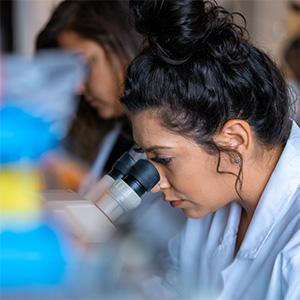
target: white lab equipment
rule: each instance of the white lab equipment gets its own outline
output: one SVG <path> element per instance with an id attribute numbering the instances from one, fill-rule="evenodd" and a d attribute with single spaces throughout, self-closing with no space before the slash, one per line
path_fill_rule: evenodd
<path id="1" fill-rule="evenodd" d="M 102 243 L 108 240 L 112 236 L 116 229 L 115 223 L 121 215 L 134 209 L 140 205 L 141 201 L 141 197 L 145 192 L 150 190 L 159 180 L 159 174 L 153 165 L 149 162 L 145 160 L 140 160 L 136 162 L 126 175 L 115 180 L 111 175 L 121 171 L 116 170 L 122 163 L 120 159 L 119 162 L 114 165 L 113 170 L 108 174 L 114 181 L 109 188 L 109 178 L 103 179 L 103 186 L 99 181 L 99 186 L 102 186 L 104 190 L 99 189 L 99 197 L 94 197 L 95 203 L 71 191 L 61 190 L 49 190 L 44 192 L 43 196 L 45 200 L 46 207 L 64 223 L 68 226 L 73 234 L 87 243 Z M 126 154 L 123 159 L 128 159 Z"/>

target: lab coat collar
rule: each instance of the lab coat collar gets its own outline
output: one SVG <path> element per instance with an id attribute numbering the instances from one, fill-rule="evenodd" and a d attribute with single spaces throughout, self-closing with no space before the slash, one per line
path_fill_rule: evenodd
<path id="1" fill-rule="evenodd" d="M 262 195 L 246 234 L 245 238 L 237 255 L 239 257 L 254 259 L 258 254 L 276 224 L 283 216 L 292 203 L 292 196 L 300 185 L 300 129 L 294 122 L 291 129 L 290 136 L 278 162 Z"/>

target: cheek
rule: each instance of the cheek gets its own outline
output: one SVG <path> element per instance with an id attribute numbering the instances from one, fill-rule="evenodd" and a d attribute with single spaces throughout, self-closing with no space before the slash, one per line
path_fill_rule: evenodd
<path id="1" fill-rule="evenodd" d="M 96 90 L 102 91 L 103 87 L 107 87 L 108 79 L 103 73 L 99 67 L 95 66 L 93 66 L 90 73 L 89 80 L 89 84 Z"/>
<path id="2" fill-rule="evenodd" d="M 184 162 L 181 164 L 177 163 L 175 166 L 175 164 L 166 171 L 165 170 L 165 174 L 172 188 L 179 194 L 185 197 L 190 198 L 194 196 L 199 190 L 201 179 L 201 172 L 193 165 L 190 166 L 188 163 Z"/>
<path id="3" fill-rule="evenodd" d="M 201 188 L 208 186 L 212 182 L 213 182 L 217 173 L 216 170 L 216 163 L 214 158 L 204 156 L 202 159 L 202 157 L 194 160 L 187 161 L 184 170 L 182 170 L 185 180 L 189 186 L 193 187 L 193 189 Z"/>
<path id="4" fill-rule="evenodd" d="M 118 98 L 114 103 L 114 112 L 116 117 L 121 116 L 125 114 L 125 110 L 123 105 L 122 104 L 119 100 Z"/>
<path id="5" fill-rule="evenodd" d="M 94 97 L 99 99 L 102 104 L 104 103 L 109 106 L 115 105 L 113 104 L 117 102 L 116 90 L 116 86 L 112 84 L 112 83 L 108 78 L 102 77 L 97 75 L 97 72 L 91 74 L 88 80 L 88 88 L 91 93 Z"/>
<path id="6" fill-rule="evenodd" d="M 186 161 L 182 167 L 177 169 L 176 173 L 170 176 L 172 185 L 178 192 L 183 194 L 190 200 L 196 203 L 200 203 L 207 202 L 207 204 L 221 198 L 221 195 L 225 193 L 226 189 L 223 187 L 227 185 L 224 181 L 224 175 L 217 173 L 217 163 L 215 157 L 204 157 L 203 159 L 191 161 L 190 162 Z"/>
<path id="7" fill-rule="evenodd" d="M 193 185 L 193 188 L 191 188 L 191 201 L 199 205 L 204 209 L 211 212 L 216 210 L 226 205 L 234 199 L 234 185 L 235 179 L 232 175 L 219 174 L 216 169 L 212 169 L 211 172 L 204 172 L 199 176 L 197 181 L 195 180 L 191 181 L 191 185 Z"/>

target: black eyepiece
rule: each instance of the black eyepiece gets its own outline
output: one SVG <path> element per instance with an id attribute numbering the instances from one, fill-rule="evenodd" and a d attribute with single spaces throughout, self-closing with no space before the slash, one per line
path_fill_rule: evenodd
<path id="1" fill-rule="evenodd" d="M 108 174 L 110 176 L 115 180 L 120 178 L 124 176 L 136 162 L 128 152 L 125 152 L 114 164 L 111 170 Z"/>
<path id="2" fill-rule="evenodd" d="M 148 161 L 143 159 L 141 159 L 133 166 L 123 180 L 140 196 L 147 191 L 148 191 L 152 188 L 159 182 L 160 178 L 159 174 L 155 167 Z"/>

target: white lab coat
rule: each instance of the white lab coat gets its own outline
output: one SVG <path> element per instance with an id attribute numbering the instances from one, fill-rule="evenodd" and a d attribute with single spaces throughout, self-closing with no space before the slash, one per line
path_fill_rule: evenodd
<path id="1" fill-rule="evenodd" d="M 236 256 L 234 256 L 236 237 L 241 211 L 241 207 L 236 203 L 232 203 L 221 209 L 200 219 L 189 219 L 183 232 L 170 242 L 169 248 L 170 254 L 169 260 L 170 266 L 165 280 L 160 281 L 156 278 L 144 283 L 146 290 L 153 287 L 158 283 L 165 294 L 169 295 L 168 290 L 178 290 L 180 298 L 203 299 L 300 299 L 300 128 L 293 122 L 291 134 L 278 163 L 263 193 L 242 244 Z M 154 296 L 159 295 L 156 287 Z"/>

